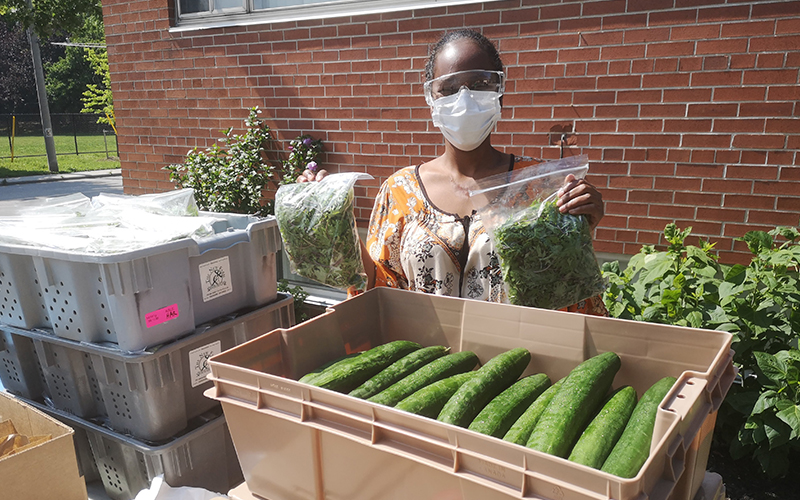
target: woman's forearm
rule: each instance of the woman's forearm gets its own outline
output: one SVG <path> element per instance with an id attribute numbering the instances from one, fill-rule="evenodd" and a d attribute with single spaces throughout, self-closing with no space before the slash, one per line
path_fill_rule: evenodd
<path id="1" fill-rule="evenodd" d="M 368 252 L 363 240 L 359 237 L 359 241 L 361 249 L 361 256 L 363 264 L 367 278 L 367 290 L 371 289 L 375 287 L 376 267 L 374 262 Z"/>

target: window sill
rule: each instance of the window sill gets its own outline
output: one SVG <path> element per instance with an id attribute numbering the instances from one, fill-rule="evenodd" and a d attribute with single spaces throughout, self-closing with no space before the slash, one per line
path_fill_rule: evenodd
<path id="1" fill-rule="evenodd" d="M 229 27 L 249 26 L 253 25 L 302 21 L 374 14 L 456 5 L 483 3 L 487 0 L 362 0 L 353 2 L 334 2 L 317 5 L 312 4 L 270 9 L 263 11 L 222 15 L 202 15 L 187 17 L 179 20 L 176 26 L 169 28 L 170 33 Z"/>

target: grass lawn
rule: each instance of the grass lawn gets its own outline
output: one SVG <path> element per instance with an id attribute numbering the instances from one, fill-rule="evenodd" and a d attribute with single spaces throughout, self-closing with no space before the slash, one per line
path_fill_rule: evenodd
<path id="1" fill-rule="evenodd" d="M 112 135 L 106 136 L 105 143 L 103 135 L 84 136 L 80 135 L 76 138 L 71 135 L 54 137 L 59 169 L 59 173 L 119 168 L 120 164 L 116 154 L 116 137 Z M 21 136 L 14 139 L 14 161 L 10 161 L 11 151 L 8 137 L 0 141 L 0 178 L 48 174 L 49 170 L 46 156 L 27 156 L 29 155 L 46 154 L 44 137 Z M 75 155 L 76 145 L 76 139 L 79 155 Z M 94 153 L 83 153 L 86 151 L 94 151 Z M 106 156 L 106 147 L 110 158 Z"/>

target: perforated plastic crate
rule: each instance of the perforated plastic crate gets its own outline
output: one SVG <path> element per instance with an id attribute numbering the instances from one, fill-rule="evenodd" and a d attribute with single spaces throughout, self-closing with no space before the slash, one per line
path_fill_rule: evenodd
<path id="1" fill-rule="evenodd" d="M 126 353 L 114 347 L 73 341 L 34 331 L 5 327 L 15 338 L 32 343 L 46 383 L 47 394 L 30 396 L 41 402 L 46 395 L 54 407 L 84 418 L 105 417 L 112 429 L 146 440 L 158 440 L 170 437 L 185 428 L 189 419 L 214 407 L 217 403 L 203 396 L 203 391 L 212 385 L 205 377 L 210 370 L 206 361 L 210 357 L 276 328 L 294 325 L 294 309 L 292 297 L 281 293 L 279 301 L 236 316 L 220 318 L 219 323 L 202 325 L 191 335 L 140 353 Z"/>
<path id="2" fill-rule="evenodd" d="M 24 328 L 47 327 L 51 326 L 32 259 L 29 255 L 18 255 L 0 252 L 0 323 Z"/>
<path id="3" fill-rule="evenodd" d="M 185 431 L 159 443 L 148 443 L 114 432 L 95 423 L 37 403 L 32 404 L 74 429 L 84 442 L 80 445 L 76 444 L 76 451 L 86 479 L 100 477 L 107 495 L 114 500 L 131 500 L 142 490 L 149 487 L 151 481 L 155 476 L 163 474 L 166 482 L 171 486 L 194 486 L 223 494 L 243 480 L 242 474 L 224 417 L 218 408 L 195 417 Z"/>
<path id="4" fill-rule="evenodd" d="M 5 390 L 13 394 L 32 400 L 43 401 L 43 398 L 49 395 L 44 373 L 41 364 L 34 348 L 33 340 L 26 336 L 13 333 L 0 327 L 0 381 Z"/>
<path id="5" fill-rule="evenodd" d="M 327 312 L 289 330 L 277 330 L 211 358 L 213 387 L 206 394 L 221 401 L 250 491 L 261 497 L 285 500 L 387 498 L 497 500 L 536 498 L 556 500 L 691 500 L 697 492 L 704 477 L 716 412 L 735 377 L 729 333 L 621 320 L 430 295 L 380 287 L 336 305 Z M 613 386 L 632 385 L 639 395 L 664 375 L 678 379 L 659 406 L 649 457 L 635 478 L 623 479 L 567 460 L 455 426 L 296 381 L 301 375 L 339 356 L 402 338 L 426 345 L 447 345 L 454 351 L 474 351 L 483 363 L 510 348 L 524 347 L 533 355 L 522 376 L 545 372 L 553 381 L 562 378 L 588 357 L 607 351 L 617 352 L 622 362 Z"/>
<path id="6" fill-rule="evenodd" d="M 23 328 L 50 328 L 60 337 L 86 342 L 116 342 L 122 350 L 136 351 L 171 340 L 189 332 L 198 324 L 242 308 L 269 303 L 275 299 L 277 290 L 275 254 L 282 246 L 275 219 L 232 214 L 212 214 L 221 220 L 214 226 L 216 234 L 197 240 L 187 238 L 139 250 L 111 255 L 101 255 L 0 244 L 0 323 Z"/>

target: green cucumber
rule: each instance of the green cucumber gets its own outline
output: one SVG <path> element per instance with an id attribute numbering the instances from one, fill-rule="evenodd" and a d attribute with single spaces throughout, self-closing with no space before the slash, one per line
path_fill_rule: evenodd
<path id="1" fill-rule="evenodd" d="M 310 384 L 313 379 L 326 370 L 352 361 L 356 357 L 363 353 L 361 352 L 355 352 L 336 359 L 324 364 L 301 377 L 298 381 L 305 383 Z"/>
<path id="2" fill-rule="evenodd" d="M 659 405 L 676 381 L 675 377 L 664 377 L 649 388 L 643 395 L 636 406 L 620 438 L 601 467 L 601 471 L 625 478 L 631 478 L 635 477 L 649 456 L 657 412 Z"/>
<path id="3" fill-rule="evenodd" d="M 349 393 L 350 396 L 356 397 L 362 399 L 366 399 L 378 393 L 428 363 L 445 355 L 450 348 L 443 346 L 433 346 L 420 349 L 411 353 L 400 359 L 371 378 Z"/>
<path id="4" fill-rule="evenodd" d="M 309 384 L 327 389 L 346 393 L 351 391 L 376 374 L 407 354 L 423 347 L 415 342 L 401 340 L 379 345 L 354 358 L 351 362 L 345 362 L 329 368 L 310 381 Z"/>
<path id="5" fill-rule="evenodd" d="M 445 405 L 436 420 L 462 427 L 466 427 L 485 406 L 491 400 L 514 383 L 527 367 L 532 356 L 526 348 L 515 348 L 495 356 L 479 369 L 477 376 L 464 383 Z"/>
<path id="6" fill-rule="evenodd" d="M 393 406 L 415 392 L 435 382 L 459 373 L 471 371 L 478 363 L 478 356 L 469 350 L 456 353 L 448 354 L 429 363 L 375 395 L 367 399 L 368 401 L 389 406 Z"/>
<path id="7" fill-rule="evenodd" d="M 433 383 L 413 393 L 396 404 L 394 408 L 435 419 L 448 399 L 468 380 L 476 375 L 477 371 L 468 371 L 468 372 L 457 374 Z"/>
<path id="8" fill-rule="evenodd" d="M 511 426 L 534 401 L 552 384 L 547 374 L 541 373 L 522 378 L 489 402 L 478 414 L 468 427 L 469 430 L 500 438 L 504 436 Z"/>
<path id="9" fill-rule="evenodd" d="M 544 391 L 525 411 L 512 425 L 508 431 L 503 437 L 503 440 L 525 446 L 533 429 L 544 410 L 560 387 L 564 379 L 562 378 Z"/>
<path id="10" fill-rule="evenodd" d="M 624 386 L 614 393 L 586 428 L 568 456 L 568 460 L 597 469 L 601 467 L 621 435 L 637 403 L 637 393 L 631 386 Z"/>
<path id="11" fill-rule="evenodd" d="M 619 357 L 611 351 L 595 356 L 581 363 L 568 374 L 558 391 L 537 422 L 526 445 L 529 448 L 564 458 L 568 455 L 575 442 L 609 392 L 614 378 L 621 365 Z"/>

